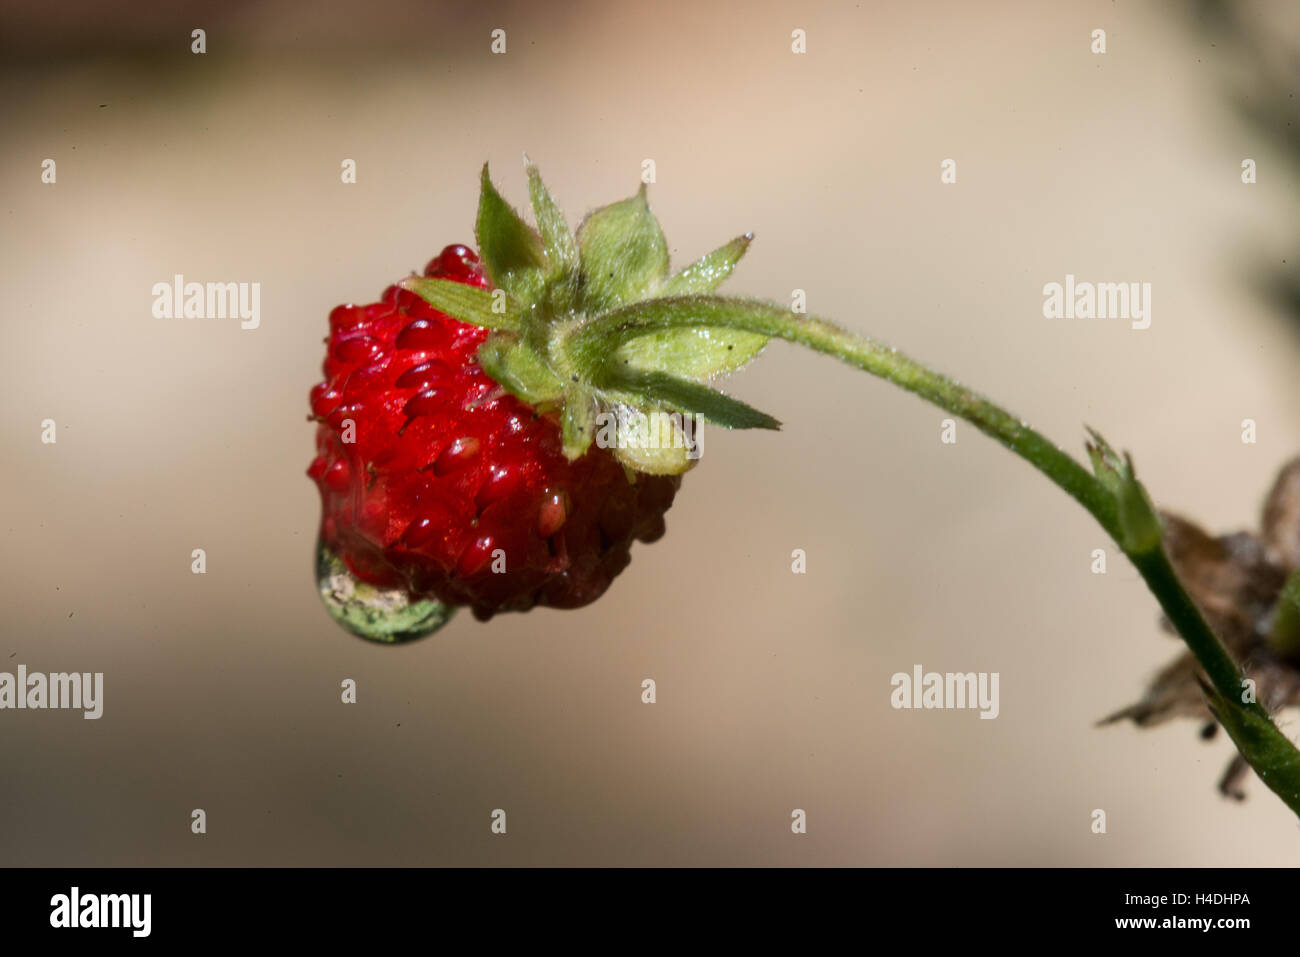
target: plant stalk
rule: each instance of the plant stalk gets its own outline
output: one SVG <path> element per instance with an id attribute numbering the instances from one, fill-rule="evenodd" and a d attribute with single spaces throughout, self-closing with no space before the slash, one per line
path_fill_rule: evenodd
<path id="1" fill-rule="evenodd" d="M 1022 421 L 986 398 L 892 348 L 816 317 L 797 316 L 775 304 L 718 297 L 686 297 L 655 301 L 653 317 L 643 319 L 636 306 L 606 314 L 575 333 L 574 354 L 590 363 L 602 363 L 609 355 L 609 343 L 668 328 L 697 328 L 704 326 L 736 329 L 782 339 L 821 352 L 890 382 L 963 419 L 1019 455 L 1082 505 L 1129 557 L 1208 678 L 1214 694 L 1207 690 L 1209 705 L 1246 760 L 1270 788 L 1300 816 L 1300 753 L 1256 701 L 1243 701 L 1243 673 L 1182 584 L 1160 541 L 1135 549 L 1125 548 L 1116 495 L 1083 465 Z"/>

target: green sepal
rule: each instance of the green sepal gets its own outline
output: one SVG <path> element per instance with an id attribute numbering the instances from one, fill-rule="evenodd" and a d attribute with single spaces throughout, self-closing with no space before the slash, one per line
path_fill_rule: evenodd
<path id="1" fill-rule="evenodd" d="M 564 455 L 571 460 L 578 458 L 588 450 L 596 434 L 597 405 L 589 390 L 582 388 L 574 388 L 566 393 L 561 419 L 561 426 Z"/>
<path id="2" fill-rule="evenodd" d="M 477 360 L 490 377 L 509 392 L 534 406 L 545 406 L 559 401 L 565 393 L 565 384 L 530 346 L 509 335 L 492 335 L 478 349 Z"/>
<path id="3" fill-rule="evenodd" d="M 590 319 L 572 331 L 565 346 L 573 363 L 581 369 L 605 365 L 613 353 L 643 337 L 665 331 L 705 329 L 745 333 L 769 338 L 781 335 L 790 321 L 790 311 L 775 304 L 758 300 L 710 295 L 694 295 L 658 298 L 632 303 Z"/>
<path id="4" fill-rule="evenodd" d="M 401 281 L 398 285 L 414 293 L 435 308 L 456 320 L 494 330 L 515 331 L 519 325 L 518 305 L 505 296 L 506 312 L 498 312 L 496 308 L 502 297 L 489 290 L 449 280 L 411 276 Z"/>
<path id="5" fill-rule="evenodd" d="M 1293 808 L 1300 799 L 1300 793 L 1294 790 L 1293 783 L 1300 772 L 1300 754 L 1285 734 L 1280 731 L 1266 710 L 1259 703 L 1250 703 L 1225 697 L 1199 675 L 1198 680 L 1211 713 L 1226 730 L 1239 751 L 1260 774 L 1261 780 Z M 1259 767 L 1267 767 L 1277 772 L 1270 778 L 1267 772 L 1259 772 Z"/>
<path id="6" fill-rule="evenodd" d="M 475 231 L 480 255 L 493 285 L 506 290 L 519 303 L 533 303 L 544 286 L 545 255 L 541 238 L 500 195 L 491 180 L 486 162 L 482 169 L 480 198 Z"/>
<path id="7" fill-rule="evenodd" d="M 759 334 L 730 329 L 704 328 L 668 330 L 650 333 L 628 341 L 616 349 L 615 360 L 626 360 L 631 367 L 648 371 L 669 371 L 688 378 L 704 378 L 731 373 L 756 358 L 768 342 L 768 338 Z"/>
<path id="8" fill-rule="evenodd" d="M 751 232 L 734 239 L 671 276 L 663 285 L 660 295 L 671 296 L 701 294 L 714 292 L 729 276 L 738 262 L 746 252 L 754 237 Z"/>
<path id="9" fill-rule="evenodd" d="M 595 381 L 603 394 L 619 402 L 644 410 L 664 409 L 698 416 L 715 425 L 730 429 L 762 428 L 775 430 L 780 428 L 780 422 L 771 416 L 707 386 L 658 371 L 646 371 L 619 364 L 612 364 L 600 372 Z"/>
<path id="10" fill-rule="evenodd" d="M 637 194 L 631 198 L 597 209 L 584 220 L 577 233 L 581 275 L 580 304 L 583 310 L 594 315 L 655 293 L 667 277 L 669 265 L 668 247 L 659 223 L 650 210 L 643 183 Z"/>
<path id="11" fill-rule="evenodd" d="M 598 425 L 597 445 L 609 449 L 618 461 L 633 472 L 656 475 L 680 475 L 697 465 L 699 454 L 698 421 L 688 415 L 617 404 L 606 411 Z M 690 438 L 686 432 L 688 420 L 690 424 Z"/>
<path id="12" fill-rule="evenodd" d="M 477 351 L 481 367 L 504 389 L 546 414 L 559 414 L 565 453 L 571 460 L 585 454 L 604 431 L 603 419 L 644 415 L 653 435 L 623 437 L 607 447 L 630 470 L 655 474 L 679 474 L 694 465 L 699 448 L 686 442 L 697 423 L 706 422 L 730 429 L 779 428 L 778 420 L 698 381 L 736 370 L 759 354 L 771 335 L 790 321 L 787 313 L 769 304 L 710 295 L 728 277 L 752 240 L 751 234 L 735 238 L 669 278 L 668 246 L 642 186 L 635 196 L 593 211 L 574 234 L 534 166 L 525 158 L 531 202 L 538 228 L 534 230 L 501 198 L 484 166 L 477 227 L 481 255 L 495 291 L 445 281 L 413 277 L 402 284 L 451 317 L 495 330 Z"/>
<path id="13" fill-rule="evenodd" d="M 691 378 L 704 378 L 733 372 L 757 357 L 768 341 L 767 336 L 738 330 L 710 329 L 679 329 L 652 333 L 624 344 L 618 349 L 619 358 L 627 359 L 633 367 L 649 370 L 656 369 Z M 753 234 L 745 234 L 706 255 L 669 278 L 660 291 L 661 296 L 701 295 L 714 292 L 730 274 L 753 240 Z"/>
<path id="14" fill-rule="evenodd" d="M 578 268 L 579 258 L 577 243 L 564 215 L 542 181 L 538 168 L 525 158 L 529 185 L 530 199 L 548 266 L 548 275 L 552 277 L 560 276 L 567 272 Z"/>
<path id="15" fill-rule="evenodd" d="M 612 450 L 615 457 L 626 469 L 648 475 L 681 475 L 695 466 L 699 460 L 690 458 L 689 451 L 683 446 L 671 445 L 651 445 L 646 447 L 632 446 L 621 446 Z"/>
<path id="16" fill-rule="evenodd" d="M 1087 443 L 1086 449 L 1099 481 L 1115 498 L 1118 527 L 1118 543 L 1129 556 L 1158 551 L 1162 546 L 1162 527 L 1159 517 L 1146 489 L 1137 479 L 1131 457 L 1126 453 L 1121 457 L 1096 431 L 1088 429 L 1092 441 Z"/>
<path id="17" fill-rule="evenodd" d="M 547 189 L 536 166 L 524 158 L 529 182 L 530 198 L 547 262 L 545 296 L 545 305 L 551 316 L 563 316 L 572 312 L 580 283 L 578 250 L 576 240 L 563 213 Z"/>

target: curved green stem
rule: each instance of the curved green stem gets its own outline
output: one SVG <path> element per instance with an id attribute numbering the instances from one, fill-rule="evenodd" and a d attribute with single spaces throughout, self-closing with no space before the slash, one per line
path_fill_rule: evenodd
<path id="1" fill-rule="evenodd" d="M 1078 462 L 1027 424 L 984 397 L 898 351 L 868 337 L 856 335 L 825 320 L 811 317 L 805 320 L 784 322 L 773 331 L 776 336 L 830 355 L 892 383 L 973 424 L 1037 468 L 1090 512 L 1108 533 L 1115 534 L 1116 508 L 1114 499 L 1098 481 Z"/>
<path id="2" fill-rule="evenodd" d="M 1198 660 L 1217 693 L 1227 698 L 1240 699 L 1243 674 L 1180 581 L 1164 548 L 1158 547 L 1139 553 L 1127 553 L 1149 588 L 1159 601 L 1168 619 Z"/>
<path id="3" fill-rule="evenodd" d="M 1076 460 L 1026 424 L 991 401 L 896 350 L 819 318 L 797 316 L 773 303 L 713 296 L 683 296 L 636 303 L 600 316 L 575 330 L 567 347 L 576 363 L 596 373 L 622 343 L 659 330 L 711 327 L 744 331 L 782 339 L 825 353 L 894 384 L 973 424 L 1034 466 L 1088 510 L 1129 557 L 1208 677 L 1207 702 L 1246 760 L 1295 813 L 1300 814 L 1300 753 L 1258 703 L 1242 701 L 1243 674 L 1180 581 L 1156 533 L 1141 534 L 1159 527 L 1145 492 L 1133 476 L 1131 463 L 1121 462 L 1103 443 L 1094 460 L 1100 474 L 1090 473 Z"/>

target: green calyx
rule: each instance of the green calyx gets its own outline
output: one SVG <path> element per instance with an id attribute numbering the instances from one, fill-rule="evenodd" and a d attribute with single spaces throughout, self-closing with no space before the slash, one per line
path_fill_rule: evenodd
<path id="1" fill-rule="evenodd" d="M 674 274 L 670 273 L 668 246 L 642 185 L 634 196 L 592 211 L 574 233 L 534 167 L 525 157 L 535 227 L 528 224 L 498 193 L 484 165 L 476 227 L 478 250 L 494 289 L 485 290 L 446 280 L 410 276 L 401 285 L 453 318 L 492 330 L 477 354 L 481 365 L 503 388 L 543 412 L 559 416 L 566 454 L 571 460 L 585 454 L 594 442 L 609 449 L 628 468 L 651 474 L 681 474 L 695 463 L 694 429 L 701 421 L 727 428 L 780 428 L 777 420 L 713 388 L 711 380 L 739 369 L 758 355 L 769 339 L 771 304 L 713 295 L 748 248 L 753 235 L 742 235 Z"/>
<path id="2" fill-rule="evenodd" d="M 1158 552 L 1162 547 L 1162 524 L 1146 489 L 1137 478 L 1131 457 L 1125 452 L 1121 457 L 1098 432 L 1088 429 L 1091 439 L 1085 447 L 1099 484 L 1113 497 L 1115 508 L 1115 528 L 1109 529 L 1126 553 L 1133 556 Z"/>

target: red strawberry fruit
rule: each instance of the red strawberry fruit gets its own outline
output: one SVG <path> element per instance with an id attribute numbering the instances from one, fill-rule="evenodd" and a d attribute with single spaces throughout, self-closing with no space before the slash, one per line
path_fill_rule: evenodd
<path id="1" fill-rule="evenodd" d="M 318 568 L 325 603 L 346 628 L 380 641 L 406 640 L 439 627 L 457 606 L 469 606 L 479 619 L 541 605 L 572 609 L 598 599 L 629 561 L 631 544 L 659 538 L 682 473 L 694 463 L 693 428 L 703 418 L 730 427 L 776 426 L 775 421 L 703 385 L 700 379 L 736 368 L 758 352 L 767 339 L 749 332 L 672 328 L 616 345 L 574 335 L 586 325 L 632 303 L 669 302 L 715 289 L 744 251 L 750 237 L 742 237 L 672 277 L 668 275 L 666 244 L 642 192 L 591 214 L 574 236 L 531 165 L 528 176 L 539 230 L 533 230 L 499 197 L 484 168 L 477 232 L 483 259 L 464 245 L 447 246 L 422 273 L 387 289 L 378 303 L 333 309 L 323 379 L 310 393 L 312 418 L 318 422 L 316 457 L 308 470 L 323 500 Z M 617 428 L 654 417 L 656 428 Z"/>

